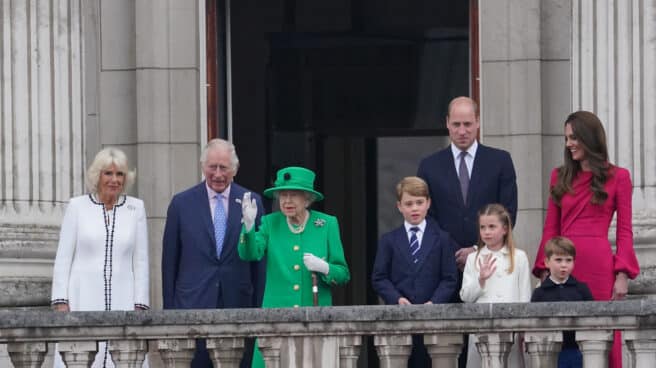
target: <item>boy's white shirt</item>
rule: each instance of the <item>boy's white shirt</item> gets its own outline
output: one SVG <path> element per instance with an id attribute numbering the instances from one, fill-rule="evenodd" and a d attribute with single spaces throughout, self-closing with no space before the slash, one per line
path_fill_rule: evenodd
<path id="1" fill-rule="evenodd" d="M 510 255 L 506 246 L 497 251 L 491 251 L 487 247 L 483 247 L 478 254 L 474 252 L 468 255 L 463 275 L 463 281 L 460 296 L 464 302 L 491 303 L 518 302 L 529 302 L 531 297 L 530 271 L 528 258 L 525 252 L 520 249 L 515 249 L 515 266 L 513 272 L 509 275 L 507 271 L 510 265 Z M 495 273 L 485 281 L 485 288 L 481 288 L 479 282 L 479 276 L 480 272 L 478 264 L 478 257 L 483 257 L 490 254 L 497 259 Z"/>
<path id="2" fill-rule="evenodd" d="M 404 220 L 404 225 L 408 239 L 410 242 L 411 233 L 410 228 L 414 227 L 418 227 L 420 229 L 417 233 L 417 238 L 420 246 L 421 246 L 423 237 L 423 235 L 425 232 L 427 221 L 426 223 L 425 217 L 420 224 L 414 225 L 410 224 L 409 222 Z"/>

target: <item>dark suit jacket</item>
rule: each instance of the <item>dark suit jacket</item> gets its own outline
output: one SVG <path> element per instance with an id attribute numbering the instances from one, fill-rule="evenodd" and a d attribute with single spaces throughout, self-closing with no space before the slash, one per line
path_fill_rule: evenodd
<path id="1" fill-rule="evenodd" d="M 203 182 L 191 188 L 175 195 L 169 205 L 163 239 L 162 268 L 163 295 L 164 309 L 231 308 L 260 306 L 264 287 L 265 265 L 261 262 L 246 262 L 240 259 L 237 250 L 238 239 L 241 229 L 241 205 L 235 199 L 241 199 L 248 190 L 234 183 L 231 184 L 226 234 L 220 260 L 216 254 L 214 229 L 208 201 L 207 185 Z M 254 193 L 258 206 L 258 216 L 255 224 L 259 224 L 261 214 L 264 212 L 260 196 Z"/>
<path id="2" fill-rule="evenodd" d="M 404 225 L 382 236 L 379 242 L 372 275 L 372 282 L 375 292 L 388 304 L 397 304 L 400 297 L 404 297 L 414 304 L 424 303 L 430 300 L 434 303 L 445 303 L 450 301 L 456 290 L 457 276 L 457 270 L 454 256 L 455 246 L 447 233 L 441 229 L 434 221 L 427 219 L 427 224 L 422 239 L 418 257 L 419 261 L 415 264 L 411 258 L 409 247 L 409 240 Z"/>
<path id="3" fill-rule="evenodd" d="M 431 203 L 429 215 L 438 222 L 442 229 L 448 232 L 460 247 L 467 247 L 476 244 L 479 237 L 477 212 L 484 206 L 491 203 L 501 203 L 508 209 L 514 226 L 516 220 L 517 204 L 517 195 L 516 176 L 512 160 L 508 152 L 483 145 L 479 143 L 473 165 L 467 197 L 468 201 L 464 203 L 456 170 L 453 155 L 450 146 L 423 159 L 419 166 L 417 175 L 426 181 L 430 189 Z"/>

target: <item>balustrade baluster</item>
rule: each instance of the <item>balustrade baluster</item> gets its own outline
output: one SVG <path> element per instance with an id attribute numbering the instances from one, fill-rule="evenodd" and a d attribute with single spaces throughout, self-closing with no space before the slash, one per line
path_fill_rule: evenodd
<path id="1" fill-rule="evenodd" d="M 188 368 L 193 358 L 196 347 L 196 343 L 195 339 L 161 339 L 156 342 L 163 362 L 166 368 Z"/>
<path id="2" fill-rule="evenodd" d="M 360 354 L 362 342 L 362 336 L 341 336 L 338 341 L 339 347 L 340 364 L 340 368 L 356 368 L 358 359 Z"/>
<path id="3" fill-rule="evenodd" d="M 376 347 L 378 354 L 381 368 L 394 368 L 406 366 L 412 347 L 412 339 L 411 335 L 376 335 L 374 338 L 374 344 Z"/>
<path id="4" fill-rule="evenodd" d="M 7 352 L 15 368 L 40 368 L 44 360 L 45 355 L 47 351 L 47 346 L 45 342 L 26 342 L 22 343 L 7 343 Z"/>
<path id="5" fill-rule="evenodd" d="M 602 330 L 598 331 L 576 331 L 576 338 L 583 357 L 583 368 L 601 368 L 608 367 L 608 354 L 612 344 L 613 336 L 613 331 L 607 330 Z"/>
<path id="6" fill-rule="evenodd" d="M 244 351 L 244 338 L 235 338 L 229 337 L 227 338 L 210 338 L 206 340 L 207 349 L 213 362 L 214 368 L 235 368 L 239 367 Z"/>
<path id="7" fill-rule="evenodd" d="M 98 344 L 94 341 L 67 341 L 58 343 L 58 349 L 64 362 L 68 368 L 87 368 L 90 366 L 94 359 L 98 349 Z"/>
<path id="8" fill-rule="evenodd" d="M 623 332 L 623 336 L 630 354 L 632 355 L 633 365 L 634 368 L 652 368 L 656 359 L 656 330 L 630 330 Z"/>
<path id="9" fill-rule="evenodd" d="M 447 367 L 457 367 L 459 354 L 461 353 L 464 335 L 462 334 L 424 334 L 424 343 L 432 361 L 432 367 L 436 368 Z"/>
<path id="10" fill-rule="evenodd" d="M 283 342 L 283 337 L 262 337 L 257 339 L 258 345 L 264 361 L 267 368 L 280 368 L 281 347 Z"/>
<path id="11" fill-rule="evenodd" d="M 562 332 L 556 332 L 550 331 L 548 332 L 526 332 L 524 335 L 524 339 L 529 357 L 528 362 L 529 368 L 557 367 L 558 357 L 562 344 Z"/>
<path id="12" fill-rule="evenodd" d="M 514 340 L 514 334 L 511 332 L 503 332 L 499 333 L 490 333 L 474 334 L 474 341 L 482 360 L 482 368 L 504 368 L 508 366 L 508 359 Z"/>
<path id="13" fill-rule="evenodd" d="M 141 368 L 147 351 L 148 350 L 147 341 L 143 340 L 112 340 L 108 342 L 108 349 L 111 355 L 116 368 Z"/>

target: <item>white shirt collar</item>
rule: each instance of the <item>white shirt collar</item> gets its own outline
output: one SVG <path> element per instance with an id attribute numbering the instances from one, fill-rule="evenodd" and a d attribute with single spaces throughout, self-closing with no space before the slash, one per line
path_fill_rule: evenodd
<path id="1" fill-rule="evenodd" d="M 211 200 L 215 198 L 215 196 L 219 193 L 215 191 L 205 182 L 209 199 Z M 221 193 L 220 193 L 222 197 L 226 199 L 228 199 L 230 194 L 231 185 L 228 185 L 225 190 Z"/>
<path id="2" fill-rule="evenodd" d="M 569 279 L 569 277 L 562 282 L 558 282 L 551 277 L 551 276 L 550 274 L 549 279 L 556 285 L 562 285 L 566 284 Z"/>
<path id="3" fill-rule="evenodd" d="M 410 231 L 410 228 L 415 227 L 419 227 L 421 233 L 422 231 L 422 234 L 425 230 L 426 226 L 426 221 L 424 218 L 421 223 L 417 225 L 413 225 L 406 221 L 404 221 L 404 225 L 407 233 L 411 232 Z"/>
<path id="4" fill-rule="evenodd" d="M 481 249 L 480 253 L 482 254 L 495 253 L 499 253 L 508 254 L 509 252 L 508 248 L 505 244 L 501 249 L 497 251 L 493 251 L 491 250 L 486 246 Z"/>
<path id="5" fill-rule="evenodd" d="M 472 144 L 466 151 L 472 158 L 475 158 L 476 152 L 478 147 L 478 143 L 476 139 Z M 460 154 L 461 150 L 452 143 L 450 145 L 452 153 L 454 158 L 454 162 L 458 162 L 457 161 Z"/>

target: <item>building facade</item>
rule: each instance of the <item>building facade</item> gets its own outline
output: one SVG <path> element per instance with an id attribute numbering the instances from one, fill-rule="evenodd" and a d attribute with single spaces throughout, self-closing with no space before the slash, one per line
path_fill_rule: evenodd
<path id="1" fill-rule="evenodd" d="M 347 1 L 326 5 L 318 1 L 290 6 L 293 2 L 217 1 L 219 37 L 218 77 L 208 79 L 208 40 L 207 2 L 194 0 L 138 1 L 25 0 L 0 3 L 2 75 L 0 114 L 0 172 L 0 307 L 43 306 L 48 304 L 52 262 L 56 249 L 59 224 L 68 198 L 84 193 L 84 169 L 99 149 L 110 144 L 126 151 L 138 174 L 133 194 L 145 201 L 149 226 L 153 304 L 161 307 L 160 268 L 161 239 L 168 203 L 173 194 L 201 180 L 198 156 L 208 136 L 208 120 L 219 124 L 218 134 L 233 140 L 243 161 L 237 180 L 259 191 L 268 186 L 276 167 L 290 156 L 307 154 L 302 163 L 318 170 L 328 199 L 323 209 L 343 216 L 345 250 L 356 273 L 352 288 L 340 291 L 343 304 L 365 304 L 371 301 L 354 295 L 368 286 L 366 277 L 378 233 L 397 217 L 389 203 L 390 184 L 417 169 L 388 165 L 387 157 L 406 154 L 407 148 L 389 149 L 404 139 L 414 142 L 408 161 L 446 145 L 443 133 L 418 133 L 446 108 L 432 106 L 413 115 L 415 121 L 392 126 L 387 132 L 407 125 L 418 129 L 408 134 L 366 133 L 356 130 L 325 133 L 333 115 L 310 112 L 311 128 L 275 130 L 278 104 L 269 102 L 296 87 L 305 93 L 345 93 L 320 80 L 308 86 L 307 79 L 290 80 L 287 90 L 275 82 L 277 66 L 289 65 L 288 53 L 280 52 L 306 42 L 314 45 L 299 52 L 306 63 L 302 73 L 325 71 L 326 53 L 319 53 L 319 61 L 312 59 L 314 50 L 335 42 L 350 45 L 356 41 L 330 38 L 347 29 L 384 29 L 371 19 L 385 19 L 385 29 L 403 29 L 419 14 L 425 14 L 417 22 L 429 22 L 428 1 L 410 8 L 402 2 L 388 2 L 387 8 L 364 1 Z M 561 161 L 563 146 L 563 122 L 568 113 L 582 108 L 596 112 L 605 125 L 612 161 L 632 172 L 635 246 L 642 266 L 641 276 L 630 285 L 633 296 L 653 294 L 656 262 L 656 149 L 656 71 L 656 5 L 655 1 L 520 0 L 488 0 L 479 2 L 475 14 L 478 24 L 482 142 L 511 151 L 518 174 L 519 210 L 516 232 L 520 246 L 534 256 L 540 237 L 546 204 L 550 170 Z M 423 38 L 458 39 L 469 26 L 439 20 L 452 34 L 440 29 L 422 33 Z M 469 93 L 457 85 L 446 88 L 426 87 L 420 96 L 441 95 L 446 102 L 449 96 Z M 427 44 L 417 65 L 430 65 L 440 59 L 440 44 Z M 220 83 L 218 109 L 208 111 L 208 80 Z M 301 106 L 322 104 L 329 110 L 338 106 L 324 96 Z M 451 52 L 457 66 L 451 73 L 467 75 L 467 67 Z M 320 31 L 329 38 L 319 40 L 306 35 Z M 391 42 L 387 39 L 373 42 L 384 50 Z M 372 237 L 357 228 L 377 229 Z M 265 34 L 269 38 L 247 38 L 252 34 Z M 338 78 L 352 78 L 342 68 Z M 376 175 L 374 194 L 368 186 Z M 380 78 L 373 73 L 369 84 Z M 330 178 L 340 171 L 339 180 Z"/>

